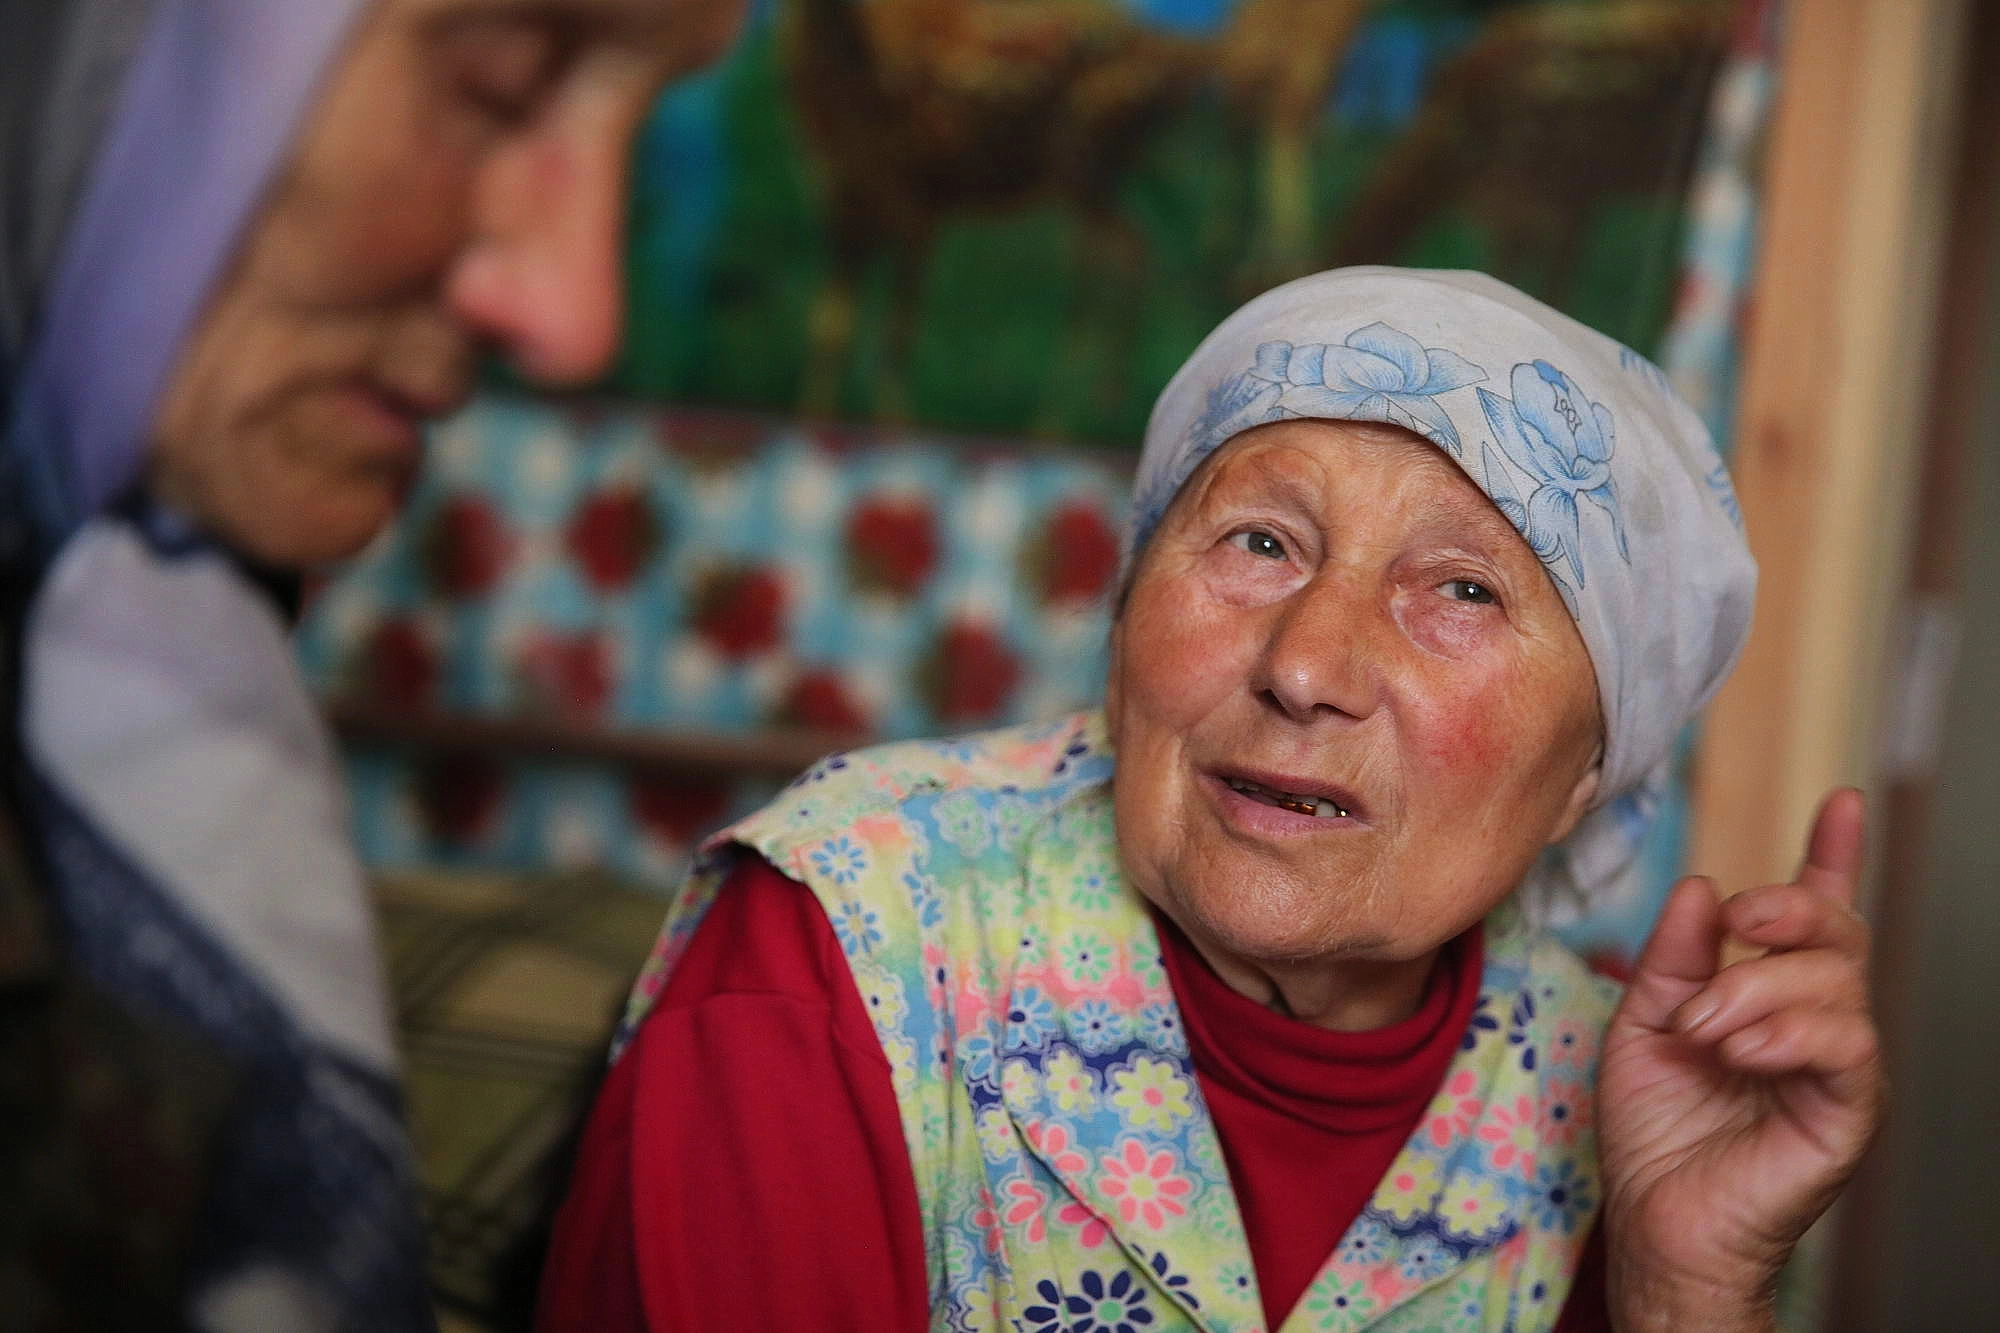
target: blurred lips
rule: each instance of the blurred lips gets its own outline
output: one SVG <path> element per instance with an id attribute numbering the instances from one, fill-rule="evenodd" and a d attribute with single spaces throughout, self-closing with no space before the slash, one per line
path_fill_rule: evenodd
<path id="1" fill-rule="evenodd" d="M 363 378 L 346 381 L 332 388 L 332 397 L 342 430 L 369 455 L 384 463 L 407 464 L 422 448 L 424 425 L 457 409 L 468 395 L 462 389 L 420 395 L 385 386 L 373 380 Z"/>

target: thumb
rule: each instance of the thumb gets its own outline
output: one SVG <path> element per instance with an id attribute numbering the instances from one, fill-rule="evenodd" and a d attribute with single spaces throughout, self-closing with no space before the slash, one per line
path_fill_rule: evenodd
<path id="1" fill-rule="evenodd" d="M 1854 788 L 1841 788 L 1830 793 L 1823 801 L 1813 824 L 1806 853 L 1794 882 L 1849 907 L 1853 905 L 1862 864 L 1865 813 L 1863 795 Z"/>
<path id="2" fill-rule="evenodd" d="M 1670 1030 L 1670 1018 L 1676 1009 L 1710 982 L 1718 972 L 1720 944 L 1724 933 L 1718 897 L 1713 881 L 1698 876 L 1681 879 L 1669 896 L 1653 932 L 1637 963 L 1618 1014 L 1618 1021 L 1662 1032 Z"/>

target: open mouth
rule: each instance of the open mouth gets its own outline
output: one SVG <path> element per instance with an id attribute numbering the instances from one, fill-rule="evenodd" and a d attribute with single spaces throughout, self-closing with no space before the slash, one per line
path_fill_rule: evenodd
<path id="1" fill-rule="evenodd" d="M 1231 789 L 1251 799 L 1299 814 L 1329 819 L 1350 818 L 1352 813 L 1341 801 L 1313 794 L 1284 791 L 1248 779 L 1226 775 L 1223 780 Z"/>

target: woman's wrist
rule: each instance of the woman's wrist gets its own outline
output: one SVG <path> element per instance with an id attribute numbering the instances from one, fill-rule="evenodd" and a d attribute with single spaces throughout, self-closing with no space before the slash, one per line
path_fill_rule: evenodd
<path id="1" fill-rule="evenodd" d="M 1668 1273 L 1642 1261 L 1618 1259 L 1614 1254 L 1608 1266 L 1608 1304 L 1614 1329 L 1627 1333 L 1776 1333 L 1775 1278 L 1736 1281 L 1701 1279 Z"/>
<path id="2" fill-rule="evenodd" d="M 1622 1303 L 1614 1300 L 1611 1307 L 1612 1327 L 1619 1333 L 1779 1333 L 1774 1313 L 1770 1309 L 1725 1313 L 1712 1308 L 1695 1306 L 1663 1306 L 1640 1303 Z"/>

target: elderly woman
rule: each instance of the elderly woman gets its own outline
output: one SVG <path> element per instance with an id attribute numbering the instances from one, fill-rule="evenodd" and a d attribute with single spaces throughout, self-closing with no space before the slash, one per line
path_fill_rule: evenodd
<path id="1" fill-rule="evenodd" d="M 1773 1280 L 1790 1247 L 1852 1168 L 1878 1117 L 1880 1078 L 1862 978 L 1865 930 L 1848 908 L 1860 848 L 1859 798 L 1842 793 L 1823 811 L 1799 880 L 1719 900 L 1703 880 L 1678 887 L 1622 1001 L 1534 924 L 1564 902 L 1586 901 L 1625 869 L 1676 735 L 1727 673 L 1748 625 L 1753 576 L 1726 476 L 1701 427 L 1643 358 L 1480 275 L 1357 268 L 1302 279 L 1250 303 L 1204 341 L 1158 401 L 1144 445 L 1104 714 L 955 741 L 903 745 L 830 759 L 718 840 L 673 907 L 589 1135 L 543 1296 L 545 1328 L 1168 1330 L 1770 1328 Z M 1725 933 L 1766 952 L 1718 973 Z"/>
<path id="2" fill-rule="evenodd" d="M 286 638 L 302 572 L 354 553 L 388 524 L 422 457 L 421 422 L 462 400 L 481 349 L 504 351 L 531 378 L 575 382 L 602 372 L 617 341 L 625 160 L 661 82 L 715 55 L 742 6 L 699 0 L 0 0 L 0 670 L 0 1313 L 7 1329 L 407 1330 L 433 1326 L 372 922 L 328 741 Z"/>

